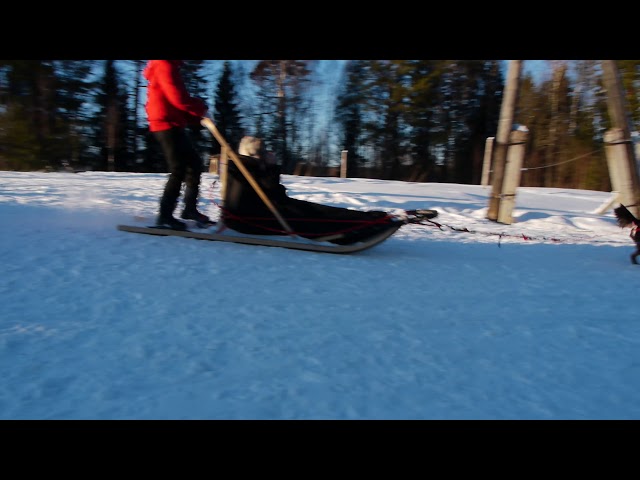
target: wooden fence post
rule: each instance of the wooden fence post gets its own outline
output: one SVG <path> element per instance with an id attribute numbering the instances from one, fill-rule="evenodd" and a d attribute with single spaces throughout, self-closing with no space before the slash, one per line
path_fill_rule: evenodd
<path id="1" fill-rule="evenodd" d="M 613 191 L 618 193 L 616 200 L 620 203 L 628 207 L 634 215 L 639 216 L 637 202 L 636 185 L 634 181 L 634 173 L 631 169 L 635 164 L 635 159 L 628 159 L 630 148 L 631 139 L 625 137 L 625 133 L 623 129 L 619 128 L 614 128 L 605 132 L 604 139 L 606 156 L 612 188 Z"/>
<path id="2" fill-rule="evenodd" d="M 348 163 L 347 160 L 348 150 L 342 150 L 341 153 L 341 160 L 340 177 L 343 178 L 347 178 L 347 167 Z"/>
<path id="3" fill-rule="evenodd" d="M 497 221 L 504 224 L 510 224 L 513 222 L 512 213 L 515 206 L 516 192 L 521 180 L 521 173 L 528 133 L 527 127 L 519 127 L 519 129 L 511 132 L 509 139 L 509 144 L 505 169 L 503 185 L 499 208 L 499 213 Z"/>
<path id="4" fill-rule="evenodd" d="M 488 137 L 485 143 L 485 147 L 483 163 L 481 179 L 481 185 L 485 186 L 489 185 L 490 174 L 491 168 L 491 161 L 493 150 L 493 145 L 495 137 Z"/>
<path id="5" fill-rule="evenodd" d="M 220 190 L 221 206 L 224 206 L 224 201 L 226 193 L 227 176 L 228 156 L 227 150 L 226 146 L 221 146 L 221 151 L 218 162 L 218 172 L 220 184 Z"/>
<path id="6" fill-rule="evenodd" d="M 492 164 L 493 175 L 492 176 L 492 189 L 490 195 L 486 218 L 494 221 L 498 219 L 501 194 L 503 188 L 504 176 L 504 172 L 508 148 L 509 136 L 513 128 L 513 123 L 519 90 L 520 76 L 522 68 L 522 60 L 511 60 L 509 66 L 501 107 L 497 133 L 493 147 Z"/>
<path id="7" fill-rule="evenodd" d="M 640 179 L 631 137 L 630 119 L 628 114 L 629 108 L 620 74 L 615 60 L 602 60 L 601 64 L 603 73 L 603 82 L 607 92 L 607 102 L 610 120 L 613 128 L 608 132 L 609 141 L 605 137 L 605 145 L 609 144 L 612 148 L 605 147 L 607 151 L 607 159 L 613 190 L 619 192 L 619 202 L 631 207 L 628 208 L 634 215 L 639 216 L 640 209 L 638 205 L 640 201 Z"/>

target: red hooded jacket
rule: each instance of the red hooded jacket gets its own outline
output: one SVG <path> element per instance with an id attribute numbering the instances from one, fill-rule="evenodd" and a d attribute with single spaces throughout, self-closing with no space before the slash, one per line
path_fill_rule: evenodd
<path id="1" fill-rule="evenodd" d="M 150 132 L 167 130 L 173 127 L 179 127 L 183 128 L 190 124 L 198 124 L 208 109 L 207 105 L 202 99 L 190 96 L 185 86 L 180 73 L 180 68 L 184 62 L 180 60 L 150 60 L 143 71 L 143 76 L 148 81 L 147 100 L 145 106 Z"/>

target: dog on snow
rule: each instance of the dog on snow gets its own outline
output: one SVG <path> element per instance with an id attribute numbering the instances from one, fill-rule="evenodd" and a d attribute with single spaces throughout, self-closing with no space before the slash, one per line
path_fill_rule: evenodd
<path id="1" fill-rule="evenodd" d="M 622 228 L 631 227 L 630 237 L 633 239 L 636 244 L 636 251 L 630 256 L 632 264 L 638 264 L 637 258 L 640 254 L 640 220 L 633 215 L 623 204 L 613 210 L 616 217 L 618 225 Z"/>

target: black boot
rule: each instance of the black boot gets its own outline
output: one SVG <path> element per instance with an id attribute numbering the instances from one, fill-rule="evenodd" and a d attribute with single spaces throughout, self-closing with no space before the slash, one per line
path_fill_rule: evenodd
<path id="1" fill-rule="evenodd" d="M 176 205 L 176 201 L 172 199 L 167 199 L 166 193 L 161 200 L 160 205 L 160 211 L 156 221 L 156 226 L 168 228 L 175 230 L 179 230 L 183 231 L 186 230 L 186 224 L 174 218 L 173 213 Z"/>
<path id="2" fill-rule="evenodd" d="M 186 230 L 186 224 L 183 222 L 177 219 L 172 216 L 168 217 L 163 217 L 159 215 L 156 220 L 156 226 L 161 227 L 182 231 Z"/>
<path id="3" fill-rule="evenodd" d="M 193 220 L 201 224 L 208 224 L 213 223 L 209 217 L 201 213 L 195 208 L 189 209 L 185 208 L 182 212 L 181 217 L 183 219 Z"/>
<path id="4" fill-rule="evenodd" d="M 209 224 L 213 223 L 208 216 L 201 213 L 197 210 L 197 200 L 199 192 L 199 187 L 195 185 L 187 185 L 185 189 L 184 200 L 184 208 L 181 214 L 181 219 L 193 220 L 200 224 Z"/>

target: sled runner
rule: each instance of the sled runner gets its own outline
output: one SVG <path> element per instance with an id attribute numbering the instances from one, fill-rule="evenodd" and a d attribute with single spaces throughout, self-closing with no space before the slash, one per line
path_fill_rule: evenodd
<path id="1" fill-rule="evenodd" d="M 217 233 L 213 231 L 181 231 L 158 227 L 145 227 L 129 225 L 118 225 L 119 230 L 128 232 L 162 236 L 177 236 L 203 240 L 231 242 L 252 245 L 258 245 L 328 253 L 342 254 L 359 252 L 375 246 L 384 241 L 400 228 L 403 222 L 399 222 L 386 230 L 370 237 L 365 240 L 345 245 L 338 245 L 327 242 L 306 239 L 298 236 L 286 237 L 270 237 L 259 235 L 249 235 L 227 230 L 223 233 Z"/>

